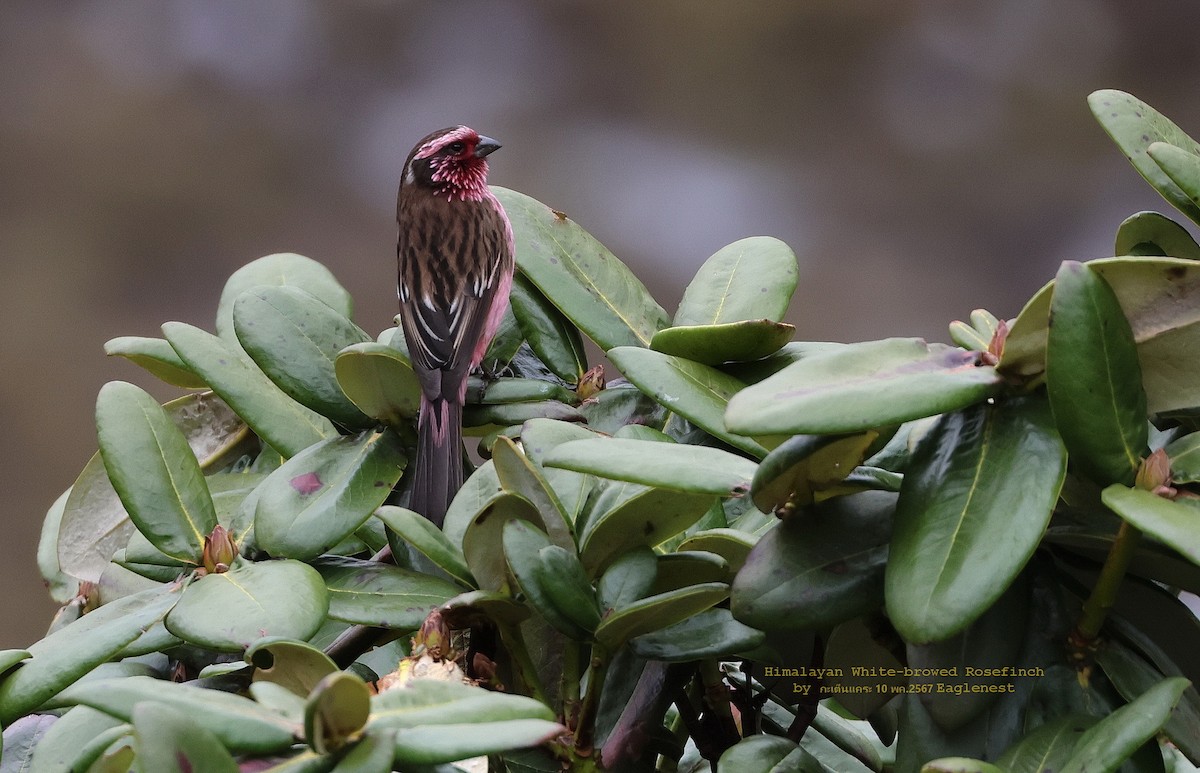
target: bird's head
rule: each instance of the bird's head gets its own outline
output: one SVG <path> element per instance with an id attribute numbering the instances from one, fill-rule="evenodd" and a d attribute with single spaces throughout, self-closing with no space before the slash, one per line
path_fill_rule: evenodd
<path id="1" fill-rule="evenodd" d="M 486 195 L 488 165 L 485 157 L 500 147 L 499 143 L 465 126 L 455 126 L 432 133 L 419 142 L 409 155 L 404 168 L 402 184 L 429 188 L 434 195 L 443 196 L 449 200 L 480 200 Z"/>

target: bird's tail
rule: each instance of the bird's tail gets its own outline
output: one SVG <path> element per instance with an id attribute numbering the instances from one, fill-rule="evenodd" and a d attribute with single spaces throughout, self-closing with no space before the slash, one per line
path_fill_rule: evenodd
<path id="1" fill-rule="evenodd" d="M 411 492 L 409 508 L 421 514 L 440 527 L 450 503 L 463 482 L 461 423 L 462 406 L 460 402 L 440 397 L 428 401 L 423 395 L 418 425 L 417 455 Z"/>

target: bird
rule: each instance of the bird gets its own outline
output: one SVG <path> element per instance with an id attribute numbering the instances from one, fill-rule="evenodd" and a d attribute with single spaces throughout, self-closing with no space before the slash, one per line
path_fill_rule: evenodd
<path id="1" fill-rule="evenodd" d="M 397 196 L 397 241 L 399 321 L 421 389 L 416 452 L 408 507 L 441 527 L 450 503 L 463 482 L 461 418 L 469 373 L 479 366 L 507 308 L 514 272 L 514 239 L 510 219 L 487 184 L 488 156 L 501 147 L 497 141 L 461 124 L 436 131 L 419 141 L 405 160 Z"/>

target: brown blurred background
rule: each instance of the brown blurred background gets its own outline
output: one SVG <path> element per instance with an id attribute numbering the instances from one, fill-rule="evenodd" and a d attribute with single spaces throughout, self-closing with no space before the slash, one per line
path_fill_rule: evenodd
<path id="1" fill-rule="evenodd" d="M 754 233 L 779 236 L 798 252 L 802 280 L 790 316 L 804 339 L 856 340 L 900 334 L 946 340 L 946 324 L 980 306 L 1011 317 L 1061 261 L 1108 255 L 1119 220 L 1138 209 L 1168 210 L 1111 145 L 1086 110 L 1086 94 L 1104 86 L 1132 91 L 1199 135 L 1200 6 L 1181 0 L 1012 0 L 1000 3 L 925 2 L 613 0 L 604 3 L 171 0 L 125 0 L 116 3 L 7 0 L 0 5 L 0 320 L 3 324 L 0 411 L 5 479 L 0 507 L 0 648 L 24 646 L 39 638 L 53 612 L 35 568 L 34 553 L 43 512 L 95 451 L 94 397 L 105 380 L 132 379 L 165 399 L 174 393 L 127 362 L 106 360 L 101 345 L 119 334 L 156 336 L 163 320 L 182 320 L 209 328 L 226 275 L 247 261 L 272 252 L 297 251 L 326 263 L 357 298 L 357 322 L 373 333 L 389 325 L 394 311 L 394 189 L 401 162 L 416 138 L 459 121 L 499 138 L 506 147 L 492 159 L 492 181 L 529 193 L 576 218 L 632 266 L 670 311 L 698 264 L 725 243 Z"/>

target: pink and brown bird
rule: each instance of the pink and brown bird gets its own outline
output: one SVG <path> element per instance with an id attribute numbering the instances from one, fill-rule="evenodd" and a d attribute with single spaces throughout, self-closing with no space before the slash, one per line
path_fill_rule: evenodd
<path id="1" fill-rule="evenodd" d="M 501 145 L 463 125 L 433 132 L 419 142 L 406 159 L 397 199 L 400 320 L 414 368 L 422 387 L 417 453 L 409 507 L 441 526 L 449 503 L 463 482 L 461 419 L 468 376 L 481 362 L 506 310 L 514 269 L 513 231 L 503 207 L 487 187 L 488 156 Z"/>

